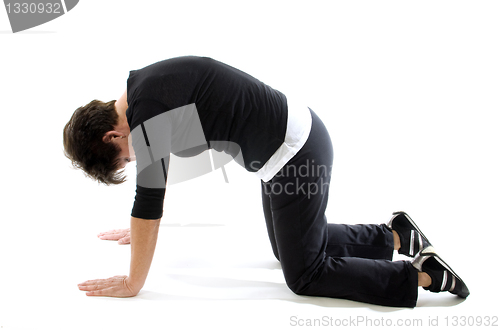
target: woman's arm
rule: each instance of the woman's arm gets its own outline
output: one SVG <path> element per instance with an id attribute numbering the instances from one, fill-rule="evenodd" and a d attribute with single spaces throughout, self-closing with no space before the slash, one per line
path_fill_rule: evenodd
<path id="1" fill-rule="evenodd" d="M 153 220 L 148 220 L 131 217 L 131 257 L 130 272 L 129 276 L 131 285 L 139 291 L 143 286 L 146 280 L 152 261 L 156 245 L 160 222 L 161 219 Z"/>
<path id="2" fill-rule="evenodd" d="M 129 276 L 116 276 L 106 279 L 100 279 L 87 281 L 79 284 L 79 289 L 83 291 L 89 296 L 131 297 L 138 294 L 145 282 L 150 268 L 154 253 L 159 229 L 160 219 L 154 220 L 149 220 L 131 217 L 131 255 L 130 272 Z"/>

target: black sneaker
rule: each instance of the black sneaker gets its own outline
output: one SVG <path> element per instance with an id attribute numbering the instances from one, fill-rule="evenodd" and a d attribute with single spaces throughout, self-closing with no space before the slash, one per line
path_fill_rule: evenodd
<path id="1" fill-rule="evenodd" d="M 401 244 L 401 247 L 398 251 L 398 253 L 411 257 L 415 257 L 420 251 L 431 245 L 429 241 L 411 218 L 405 212 L 399 211 L 393 213 L 393 218 L 386 224 L 389 228 L 397 232 L 399 236 Z"/>
<path id="2" fill-rule="evenodd" d="M 467 287 L 461 278 L 437 255 L 432 246 L 429 246 L 420 252 L 412 262 L 412 264 L 418 271 L 427 273 L 432 278 L 432 284 L 424 289 L 433 292 L 439 292 L 448 291 L 462 298 L 466 298 L 470 293 Z"/>

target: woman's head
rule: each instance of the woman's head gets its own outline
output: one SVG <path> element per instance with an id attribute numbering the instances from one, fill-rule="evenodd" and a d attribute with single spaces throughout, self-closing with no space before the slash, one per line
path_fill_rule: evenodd
<path id="1" fill-rule="evenodd" d="M 118 123 L 119 116 L 115 108 L 115 99 L 106 103 L 98 100 L 93 100 L 88 104 L 77 109 L 73 114 L 69 122 L 65 125 L 63 133 L 64 155 L 71 160 L 73 166 L 83 170 L 87 176 L 106 185 L 123 183 L 126 180 L 122 170 L 120 171 L 123 167 L 119 157 L 121 150 L 118 144 L 114 143 L 109 139 L 104 138 L 107 133 L 114 130 Z"/>

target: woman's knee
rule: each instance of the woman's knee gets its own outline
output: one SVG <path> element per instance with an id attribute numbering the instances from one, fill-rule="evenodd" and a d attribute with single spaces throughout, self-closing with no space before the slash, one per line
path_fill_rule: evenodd
<path id="1" fill-rule="evenodd" d="M 285 280 L 287 285 L 292 292 L 298 295 L 317 295 L 317 292 L 315 292 L 316 283 L 322 271 L 323 265 L 325 264 L 321 263 L 313 267 L 310 267 L 303 272 L 300 276 L 293 276 L 285 273 Z"/>
<path id="2" fill-rule="evenodd" d="M 309 288 L 310 284 L 311 283 L 304 282 L 300 280 L 292 283 L 287 282 L 287 285 L 290 290 L 294 293 L 298 295 L 310 295 L 308 288 Z"/>

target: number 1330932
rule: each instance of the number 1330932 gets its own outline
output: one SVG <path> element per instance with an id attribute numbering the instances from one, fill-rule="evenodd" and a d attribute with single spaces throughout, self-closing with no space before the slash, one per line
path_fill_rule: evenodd
<path id="1" fill-rule="evenodd" d="M 460 326 L 469 326 L 482 327 L 480 326 L 489 327 L 498 327 L 498 316 L 445 316 L 444 319 L 445 323 L 442 325 L 455 327 Z"/>
<path id="2" fill-rule="evenodd" d="M 63 9 L 60 3 L 37 3 L 39 4 L 33 3 L 6 3 L 7 14 L 33 14 L 37 13 L 42 14 L 42 13 L 51 14 L 62 14 Z"/>

